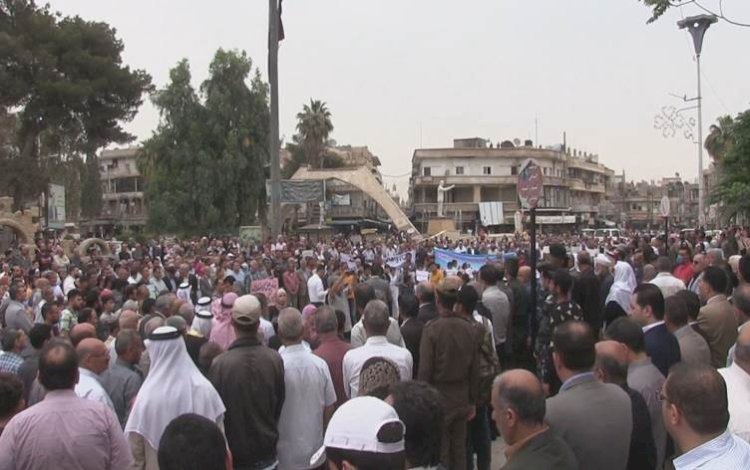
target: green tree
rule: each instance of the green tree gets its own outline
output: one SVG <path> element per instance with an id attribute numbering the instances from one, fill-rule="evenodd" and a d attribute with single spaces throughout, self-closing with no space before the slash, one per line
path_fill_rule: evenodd
<path id="1" fill-rule="evenodd" d="M 297 114 L 298 123 L 296 127 L 299 136 L 297 142 L 301 145 L 308 164 L 313 168 L 323 168 L 324 158 L 328 137 L 334 128 L 331 119 L 331 114 L 325 102 L 311 99 L 310 104 L 303 106 L 303 110 Z"/>
<path id="2" fill-rule="evenodd" d="M 160 112 L 161 121 L 153 136 L 145 142 L 139 158 L 139 168 L 148 184 L 145 191 L 145 201 L 148 208 L 149 227 L 154 230 L 181 234 L 196 231 L 207 230 L 218 223 L 219 217 L 218 211 L 212 204 L 215 188 L 211 181 L 214 175 L 209 165 L 201 164 L 202 160 L 208 162 L 210 157 L 205 153 L 203 140 L 205 111 L 191 82 L 191 75 L 188 60 L 182 60 L 170 73 L 170 83 L 163 89 L 159 90 L 152 95 L 152 101 Z"/>
<path id="3" fill-rule="evenodd" d="M 0 108 L 17 110 L 18 125 L 15 133 L 16 161 L 7 165 L 18 184 L 8 186 L 17 208 L 43 191 L 49 179 L 45 158 L 65 150 L 91 155 L 111 142 L 124 143 L 134 138 L 122 129 L 122 123 L 132 120 L 141 104 L 143 93 L 150 89 L 150 76 L 141 70 L 132 70 L 122 62 L 123 43 L 116 37 L 115 30 L 105 23 L 86 21 L 79 17 L 65 17 L 50 10 L 49 6 L 40 7 L 32 0 L 1 0 L 0 5 Z"/>
<path id="4" fill-rule="evenodd" d="M 750 214 L 750 109 L 737 116 L 730 128 L 728 145 L 726 143 L 726 152 L 718 163 L 718 182 L 711 195 L 712 202 L 721 204 L 722 217 L 729 219 L 739 214 Z"/>
<path id="5" fill-rule="evenodd" d="M 239 225 L 251 224 L 264 219 L 266 202 L 264 169 L 268 161 L 267 151 L 269 116 L 266 85 L 256 71 L 251 80 L 252 62 L 244 53 L 219 49 L 211 63 L 209 78 L 202 83 L 200 96 L 192 86 L 189 64 L 185 59 L 170 72 L 171 81 L 165 88 L 154 93 L 152 100 L 160 112 L 161 121 L 156 132 L 145 144 L 139 159 L 139 168 L 149 182 L 146 192 L 150 229 L 181 234 L 234 231 Z"/>
<path id="6" fill-rule="evenodd" d="M 669 9 L 677 7 L 677 8 L 691 4 L 697 7 L 701 12 L 713 15 L 726 22 L 735 26 L 750 27 L 750 24 L 746 23 L 740 22 L 730 17 L 725 16 L 722 2 L 719 3 L 718 10 L 713 10 L 705 5 L 702 1 L 694 0 L 638 0 L 652 10 L 652 17 L 646 22 L 651 23 L 657 20 L 666 13 Z"/>
<path id="7" fill-rule="evenodd" d="M 266 197 L 264 168 L 268 162 L 269 115 L 268 100 L 268 88 L 256 70 L 249 87 L 247 81 L 252 68 L 252 62 L 245 52 L 226 51 L 219 48 L 210 66 L 210 76 L 202 85 L 207 113 L 208 141 L 217 175 L 217 181 L 222 189 L 217 195 L 215 202 L 221 211 L 221 220 L 229 227 L 252 224 L 265 218 Z"/>
<path id="8" fill-rule="evenodd" d="M 731 135 L 732 131 L 733 121 L 732 117 L 727 115 L 718 118 L 716 124 L 710 126 L 709 133 L 704 142 L 704 147 L 715 162 L 719 162 L 729 149 L 731 145 L 732 137 Z"/>
<path id="9" fill-rule="evenodd" d="M 100 214 L 102 207 L 102 192 L 98 160 L 95 154 L 89 154 L 86 159 L 84 170 L 81 176 L 81 182 L 80 205 L 81 215 L 86 218 L 95 218 Z"/>

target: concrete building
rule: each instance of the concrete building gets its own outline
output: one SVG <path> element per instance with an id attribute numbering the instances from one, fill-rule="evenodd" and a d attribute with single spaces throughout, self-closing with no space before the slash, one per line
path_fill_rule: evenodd
<path id="1" fill-rule="evenodd" d="M 311 203 L 295 208 L 296 225 L 307 224 L 318 224 L 322 217 L 324 224 L 332 227 L 338 231 L 346 233 L 364 228 L 387 228 L 390 221 L 386 213 L 381 206 L 373 197 L 354 185 L 337 178 L 326 178 L 325 183 L 325 200 L 317 204 Z M 340 160 L 341 165 L 338 169 L 345 170 L 364 169 L 373 175 L 377 181 L 382 187 L 383 183 L 379 170 L 381 162 L 366 146 L 346 146 L 329 147 L 328 152 Z M 307 167 L 302 167 L 290 178 L 293 180 L 314 179 L 316 172 L 330 173 L 324 170 L 312 170 Z M 292 215 L 287 209 L 286 214 Z"/>
<path id="2" fill-rule="evenodd" d="M 659 211 L 660 204 L 662 197 L 666 195 L 670 201 L 670 224 L 685 227 L 692 227 L 697 225 L 698 206 L 698 184 L 685 181 L 677 174 L 673 177 L 667 177 L 657 181 L 625 182 L 625 174 L 615 176 L 609 199 L 614 207 L 614 213 L 611 218 L 624 226 L 639 229 L 653 228 L 660 229 L 664 222 Z"/>
<path id="3" fill-rule="evenodd" d="M 598 156 L 558 146 L 545 148 L 534 147 L 532 141 L 526 141 L 523 146 L 507 141 L 495 145 L 482 138 L 456 139 L 452 148 L 416 149 L 413 155 L 409 199 L 412 203 L 412 218 L 418 228 L 424 232 L 429 220 L 437 215 L 437 188 L 441 184 L 455 187 L 445 194 L 444 215 L 453 219 L 460 230 L 477 230 L 482 222 L 480 204 L 485 202 L 502 203 L 502 223 L 488 228 L 494 231 L 512 230 L 515 212 L 519 209 L 516 186 L 518 170 L 524 159 L 533 158 L 542 168 L 544 179 L 544 195 L 539 204 L 537 220 L 539 224 L 569 230 L 579 226 L 594 225 L 599 215 L 599 207 L 606 202 L 607 189 L 611 182 L 613 171 L 598 162 Z"/>
<path id="4" fill-rule="evenodd" d="M 118 229 L 138 230 L 146 224 L 147 216 L 146 207 L 144 201 L 144 181 L 137 167 L 137 154 L 140 149 L 135 147 L 121 149 L 105 150 L 99 155 L 100 175 L 102 187 L 103 204 L 101 213 L 99 218 L 88 223 L 93 231 L 99 233 L 112 233 Z"/>

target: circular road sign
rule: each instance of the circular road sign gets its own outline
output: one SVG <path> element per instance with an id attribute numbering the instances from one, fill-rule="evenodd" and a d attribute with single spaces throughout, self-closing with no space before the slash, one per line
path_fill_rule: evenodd
<path id="1" fill-rule="evenodd" d="M 523 207 L 528 208 L 535 208 L 543 194 L 543 176 L 541 167 L 532 159 L 526 159 L 521 165 L 518 174 L 517 192 L 520 200 Z"/>
<path id="2" fill-rule="evenodd" d="M 659 213 L 661 217 L 665 217 L 665 218 L 670 216 L 670 202 L 669 198 L 665 195 L 661 199 L 659 207 Z"/>

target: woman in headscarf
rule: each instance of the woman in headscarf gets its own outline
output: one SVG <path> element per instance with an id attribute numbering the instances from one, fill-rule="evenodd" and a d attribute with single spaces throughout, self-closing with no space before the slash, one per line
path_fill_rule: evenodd
<path id="1" fill-rule="evenodd" d="M 225 351 L 235 339 L 235 335 L 234 330 L 231 324 L 231 313 L 234 302 L 237 298 L 237 294 L 230 292 L 225 294 L 220 298 L 216 300 L 212 306 L 213 320 L 213 324 L 210 335 L 209 340 L 218 343 Z"/>
<path id="2" fill-rule="evenodd" d="M 637 284 L 633 268 L 627 263 L 623 261 L 619 261 L 615 264 L 614 273 L 614 281 L 606 298 L 605 304 L 604 321 L 605 321 L 604 328 L 618 317 L 629 315 L 630 309 L 630 298 Z"/>
<path id="3" fill-rule="evenodd" d="M 204 377 L 191 360 L 180 332 L 175 327 L 165 326 L 155 329 L 145 342 L 150 359 L 149 373 L 138 393 L 124 430 L 134 457 L 134 468 L 149 470 L 158 470 L 158 452 L 160 440 L 167 426 L 172 420 L 185 413 L 195 413 L 215 422 L 222 430 L 225 407 L 218 393 L 210 382 Z"/>

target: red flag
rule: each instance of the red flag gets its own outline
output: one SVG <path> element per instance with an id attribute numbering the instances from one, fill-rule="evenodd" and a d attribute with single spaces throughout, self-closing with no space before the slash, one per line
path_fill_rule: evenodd
<path id="1" fill-rule="evenodd" d="M 282 0 L 279 0 L 278 15 L 279 15 L 278 20 L 278 41 L 280 41 L 284 40 L 285 36 L 283 24 L 281 16 L 282 16 Z"/>

